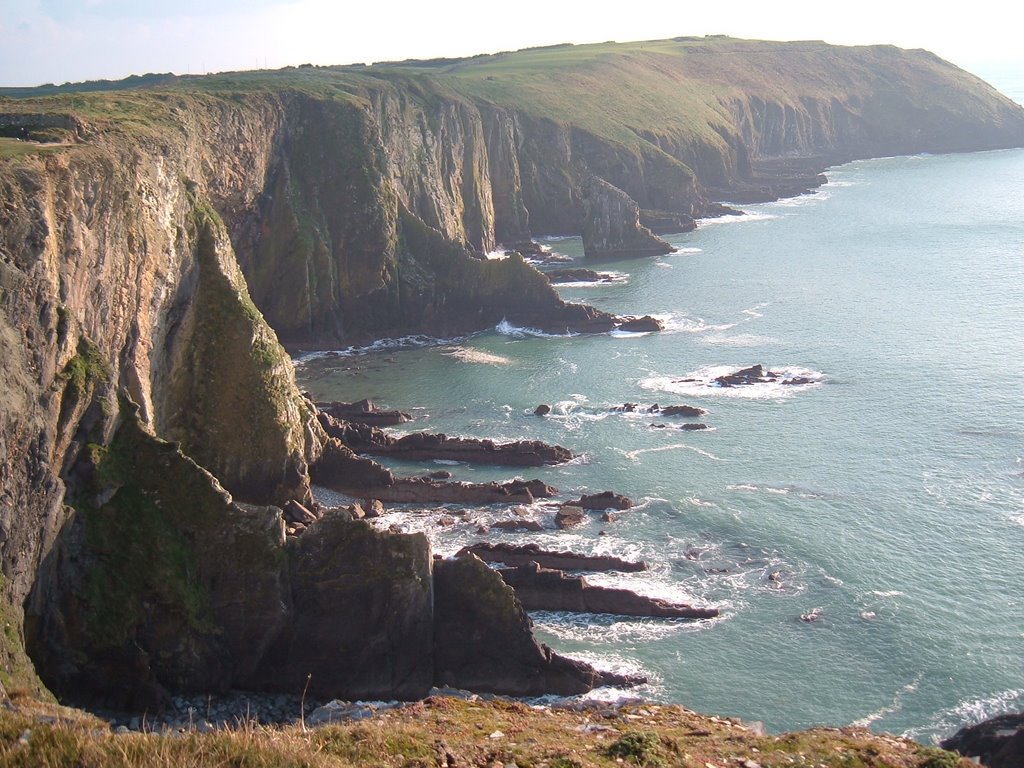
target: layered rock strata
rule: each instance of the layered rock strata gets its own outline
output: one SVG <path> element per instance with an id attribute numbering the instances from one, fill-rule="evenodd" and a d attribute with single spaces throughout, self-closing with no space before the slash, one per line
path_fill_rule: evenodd
<path id="1" fill-rule="evenodd" d="M 60 144 L 0 158 L 0 613 L 10 631 L 0 634 L 0 684 L 39 691 L 33 663 L 56 690 L 152 703 L 167 689 L 242 683 L 293 686 L 307 661 L 296 658 L 275 683 L 260 670 L 274 647 L 280 660 L 303 649 L 279 627 L 298 618 L 291 578 L 311 585 L 318 573 L 290 565 L 297 546 L 312 563 L 333 523 L 315 522 L 295 544 L 280 545 L 274 507 L 309 500 L 310 467 L 337 487 L 396 501 L 527 502 L 554 491 L 540 482 L 472 486 L 431 479 L 402 479 L 326 437 L 278 342 L 321 348 L 407 333 L 460 334 L 508 321 L 553 332 L 601 332 L 617 327 L 617 319 L 594 308 L 562 302 L 546 278 L 517 255 L 491 261 L 478 256 L 541 234 L 585 233 L 592 256 L 665 248 L 644 226 L 674 228 L 716 211 L 712 197 L 790 194 L 812 187 L 829 163 L 869 156 L 997 148 L 1024 145 L 1024 111 L 974 78 L 923 51 L 681 39 L 631 47 L 587 46 L 543 52 L 528 87 L 502 73 L 512 54 L 449 63 L 246 73 L 77 98 L 4 99 L 0 124 L 39 138 L 60 133 Z M 392 630 L 425 637 L 424 624 L 370 613 L 353 685 L 361 691 L 416 688 L 418 652 L 387 645 Z M 379 587 L 412 617 L 424 570 L 407 559 Z M 334 599 L 359 616 L 365 593 L 355 586 L 317 584 L 300 610 L 318 611 Z M 364 552 L 398 559 L 408 540 L 366 539 Z M 389 653 L 403 654 L 391 673 L 371 671 Z M 326 690 L 338 676 L 316 666 Z M 216 559 L 245 565 L 228 574 Z M 779 73 L 765 81 L 765 61 Z M 550 667 L 533 681 L 555 679 Z"/>

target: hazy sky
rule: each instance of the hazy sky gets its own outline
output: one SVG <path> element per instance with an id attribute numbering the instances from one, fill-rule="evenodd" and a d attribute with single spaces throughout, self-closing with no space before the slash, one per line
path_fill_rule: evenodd
<path id="1" fill-rule="evenodd" d="M 24 85 L 120 77 L 148 72 L 196 73 L 314 63 L 331 64 L 464 55 L 567 42 L 621 41 L 710 34 L 769 39 L 823 39 L 836 44 L 890 43 L 909 48 L 924 47 L 974 72 L 996 62 L 1016 62 L 1024 75 L 1024 50 L 1019 43 L 1024 11 L 1014 0 L 975 0 L 969 3 L 879 1 L 839 2 L 832 0 L 730 0 L 726 2 L 619 2 L 606 6 L 599 2 L 520 0 L 505 3 L 455 0 L 361 0 L 357 2 L 309 0 L 0 0 L 0 85 Z"/>

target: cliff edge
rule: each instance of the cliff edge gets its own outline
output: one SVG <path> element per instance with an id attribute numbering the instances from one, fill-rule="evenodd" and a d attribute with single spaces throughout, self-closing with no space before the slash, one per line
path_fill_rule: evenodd
<path id="1" fill-rule="evenodd" d="M 827 164 L 874 155 L 990 149 L 1024 145 L 1024 110 L 968 74 L 923 51 L 682 38 L 620 45 L 562 46 L 453 61 L 300 69 L 161 80 L 159 86 L 0 100 L 0 550 L 2 554 L 2 685 L 45 693 L 36 671 L 62 696 L 93 695 L 133 707 L 157 703 L 167 691 L 236 685 L 292 689 L 315 667 L 324 694 L 420 695 L 437 676 L 435 574 L 425 543 L 321 520 L 299 545 L 282 540 L 282 505 L 311 501 L 309 476 L 328 444 L 311 404 L 299 393 L 283 345 L 323 348 L 403 333 L 455 334 L 487 328 L 502 320 L 558 331 L 607 331 L 616 318 L 560 300 L 546 279 L 518 254 L 486 259 L 503 245 L 514 252 L 536 235 L 583 233 L 590 258 L 662 253 L 667 246 L 643 223 L 657 221 L 662 232 L 718 210 L 717 199 L 764 199 L 812 187 Z M 520 628 L 522 680 L 502 671 L 502 690 L 580 689 L 600 681 L 589 671 L 534 645 L 518 604 L 508 602 L 501 621 Z M 359 639 L 346 639 L 350 666 L 322 666 L 338 644 L 307 642 L 327 603 L 349 616 L 377 600 L 394 607 L 393 616 L 368 611 Z M 387 575 L 361 584 L 350 563 L 393 562 Z M 486 687 L 487 672 L 448 669 L 443 677 Z M 392 630 L 422 639 L 413 647 L 388 644 Z M 332 561 L 326 552 L 347 548 L 349 564 Z"/>

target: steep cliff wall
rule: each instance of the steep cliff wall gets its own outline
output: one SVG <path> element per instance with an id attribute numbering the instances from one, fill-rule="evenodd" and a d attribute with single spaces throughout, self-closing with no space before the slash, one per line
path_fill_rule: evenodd
<path id="1" fill-rule="evenodd" d="M 0 417 L 2 493 L 0 508 L 5 599 L 19 611 L 37 580 L 41 565 L 64 535 L 86 490 L 81 471 L 91 445 L 106 446 L 123 417 L 116 393 L 121 390 L 137 404 L 146 429 L 182 440 L 242 498 L 276 501 L 307 495 L 306 461 L 316 456 L 319 438 L 317 424 L 295 388 L 289 360 L 248 298 L 226 237 L 201 200 L 205 185 L 190 180 L 230 148 L 211 139 L 204 153 L 192 151 L 185 131 L 121 131 L 95 127 L 88 144 L 5 162 L 0 167 L 0 272 L 0 338 L 4 347 L 5 392 Z M 231 365 L 217 368 L 218 344 L 230 344 Z M 245 186 L 227 176 L 215 178 L 220 189 L 238 192 Z M 33 679 L 19 671 L 7 683 L 33 686 Z M 221 324 L 215 331 L 206 324 L 214 309 Z"/>
<path id="2" fill-rule="evenodd" d="M 613 318 L 560 300 L 544 277 L 518 257 L 489 261 L 475 257 L 501 243 L 518 244 L 537 234 L 584 233 L 594 255 L 663 248 L 639 221 L 680 222 L 714 211 L 711 197 L 773 194 L 803 188 L 828 163 L 880 154 L 996 148 L 1024 144 L 1024 111 L 971 76 L 926 53 L 883 47 L 843 49 L 824 45 L 683 39 L 621 45 L 566 46 L 438 64 L 316 69 L 208 78 L 164 88 L 77 95 L 24 102 L 5 102 L 3 125 L 61 131 L 69 146 L 0 145 L 0 541 L 4 620 L 11 629 L 0 641 L 4 685 L 38 686 L 19 637 L 23 606 L 48 677 L 73 687 L 74 673 L 60 667 L 61 631 L 46 602 L 82 578 L 81 564 L 116 556 L 85 532 L 134 507 L 128 482 L 94 483 L 103 453 L 136 412 L 143 433 L 176 442 L 175 454 L 235 498 L 261 505 L 308 498 L 308 470 L 325 441 L 277 340 L 320 347 L 405 332 L 452 333 L 483 329 L 503 318 L 550 329 L 607 330 Z M 211 636 L 206 621 L 229 609 L 230 598 L 212 612 L 172 612 L 196 656 L 248 670 L 255 664 Z M 207 673 L 149 661 L 137 668 L 182 685 Z M 80 642 L 88 680 L 103 676 L 95 660 L 122 646 Z M 131 621 L 123 626 L 162 649 L 163 634 Z M 154 482 L 138 486 L 136 497 L 179 499 Z M 240 508 L 229 498 L 214 513 L 234 520 Z M 63 616 L 89 616 L 89 605 L 67 604 Z M 192 591 L 170 596 L 187 607 Z M 141 580 L 138 596 L 158 586 Z"/>

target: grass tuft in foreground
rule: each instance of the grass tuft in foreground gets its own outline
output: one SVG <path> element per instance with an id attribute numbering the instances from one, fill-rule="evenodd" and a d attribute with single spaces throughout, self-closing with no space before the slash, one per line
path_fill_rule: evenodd
<path id="1" fill-rule="evenodd" d="M 304 729 L 300 726 L 266 727 L 244 723 L 233 729 L 204 734 L 193 732 L 115 734 L 102 722 L 84 713 L 26 699 L 17 700 L 11 710 L 0 710 L 0 766 L 74 766 L 78 768 L 212 766 L 276 767 L 381 766 L 400 768 L 436 766 L 517 766 L 521 768 L 573 768 L 630 766 L 704 768 L 963 768 L 972 765 L 949 753 L 890 736 L 869 734 L 866 730 L 824 728 L 779 736 L 762 736 L 735 720 L 698 715 L 680 707 L 648 704 L 614 708 L 602 705 L 580 711 L 532 707 L 512 701 L 485 702 L 435 697 L 358 722 Z"/>

